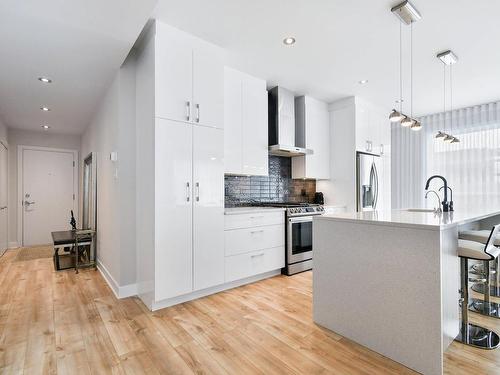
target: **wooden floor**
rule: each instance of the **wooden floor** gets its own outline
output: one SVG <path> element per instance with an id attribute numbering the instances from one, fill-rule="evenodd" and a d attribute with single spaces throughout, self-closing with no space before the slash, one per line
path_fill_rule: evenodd
<path id="1" fill-rule="evenodd" d="M 410 370 L 394 362 L 314 324 L 311 315 L 312 274 L 308 272 L 291 277 L 277 277 L 152 313 L 136 298 L 117 300 L 97 271 L 89 270 L 76 275 L 73 271 L 54 272 L 51 259 L 42 259 L 14 262 L 15 251 L 9 251 L 0 260 L 0 374 L 109 374 L 308 374 L 412 374 Z M 482 351 L 454 343 L 446 354 L 445 373 L 450 374 L 500 374 L 500 351 Z M 500 331 L 500 320 L 480 319 L 483 324 Z"/>

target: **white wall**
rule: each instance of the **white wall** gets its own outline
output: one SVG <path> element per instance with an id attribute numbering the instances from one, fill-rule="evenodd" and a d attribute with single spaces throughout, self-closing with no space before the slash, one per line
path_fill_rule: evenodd
<path id="1" fill-rule="evenodd" d="M 80 150 L 81 137 L 78 135 L 54 134 L 49 131 L 34 131 L 15 129 L 8 128 L 9 154 L 9 246 L 14 247 L 20 244 L 17 234 L 17 212 L 18 208 L 17 204 L 19 200 L 17 196 L 18 169 L 17 160 L 18 145 L 33 146 L 55 148 Z"/>
<path id="2" fill-rule="evenodd" d="M 82 159 L 92 152 L 96 152 L 97 158 L 97 242 L 98 260 L 102 269 L 118 294 L 120 288 L 135 283 L 135 227 L 136 223 L 135 214 L 135 73 L 135 62 L 133 56 L 129 56 L 115 76 L 94 117 L 82 136 L 81 148 L 82 152 Z M 114 162 L 110 160 L 110 152 L 118 152 L 118 161 Z"/>

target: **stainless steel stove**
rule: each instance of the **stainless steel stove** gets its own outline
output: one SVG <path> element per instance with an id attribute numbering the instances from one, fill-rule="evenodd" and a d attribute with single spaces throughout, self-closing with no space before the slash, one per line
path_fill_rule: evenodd
<path id="1" fill-rule="evenodd" d="M 322 205 L 305 203 L 295 203 L 272 203 L 258 204 L 260 205 L 286 208 L 285 247 L 286 253 L 285 257 L 286 263 L 285 267 L 282 271 L 282 274 L 291 275 L 312 269 L 313 263 L 313 249 L 312 232 L 313 216 L 324 214 L 324 209 Z"/>

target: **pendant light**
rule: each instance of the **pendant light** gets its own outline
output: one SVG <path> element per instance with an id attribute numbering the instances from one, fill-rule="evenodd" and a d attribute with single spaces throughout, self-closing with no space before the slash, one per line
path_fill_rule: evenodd
<path id="1" fill-rule="evenodd" d="M 433 137 L 437 139 L 441 139 L 447 143 L 458 143 L 461 141 L 459 139 L 451 134 L 453 130 L 453 92 L 452 79 L 453 81 L 452 72 L 452 65 L 458 61 L 458 57 L 450 50 L 448 50 L 437 54 L 437 58 L 443 63 L 443 127 L 446 131 L 446 67 L 449 66 L 450 72 L 450 135 L 444 131 L 437 131 L 439 132 Z"/>
<path id="2" fill-rule="evenodd" d="M 438 131 L 438 132 L 435 136 L 435 138 L 442 138 L 446 137 L 446 134 L 444 132 L 440 131 Z"/>
<path id="3" fill-rule="evenodd" d="M 409 1 L 406 0 L 401 3 L 391 8 L 391 12 L 400 20 L 400 62 L 399 60 L 400 67 L 400 96 L 398 101 L 400 105 L 399 111 L 395 109 L 392 110 L 389 116 L 389 120 L 394 123 L 400 122 L 401 126 L 409 128 L 414 131 L 419 131 L 422 127 L 421 123 L 413 118 L 413 23 L 421 19 L 421 15 L 418 11 Z M 402 75 L 402 24 L 410 25 L 411 30 L 410 49 L 411 76 L 410 83 L 411 87 L 410 104 L 410 116 L 403 113 L 402 108 L 403 98 Z"/>

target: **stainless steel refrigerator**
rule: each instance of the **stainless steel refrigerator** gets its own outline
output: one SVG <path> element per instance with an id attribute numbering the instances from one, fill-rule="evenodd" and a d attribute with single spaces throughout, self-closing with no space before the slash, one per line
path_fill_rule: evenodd
<path id="1" fill-rule="evenodd" d="M 381 170 L 380 165 L 380 156 L 378 155 L 361 152 L 357 152 L 356 157 L 356 201 L 357 211 L 369 211 L 376 210 L 380 192 L 380 181 L 379 171 Z"/>

